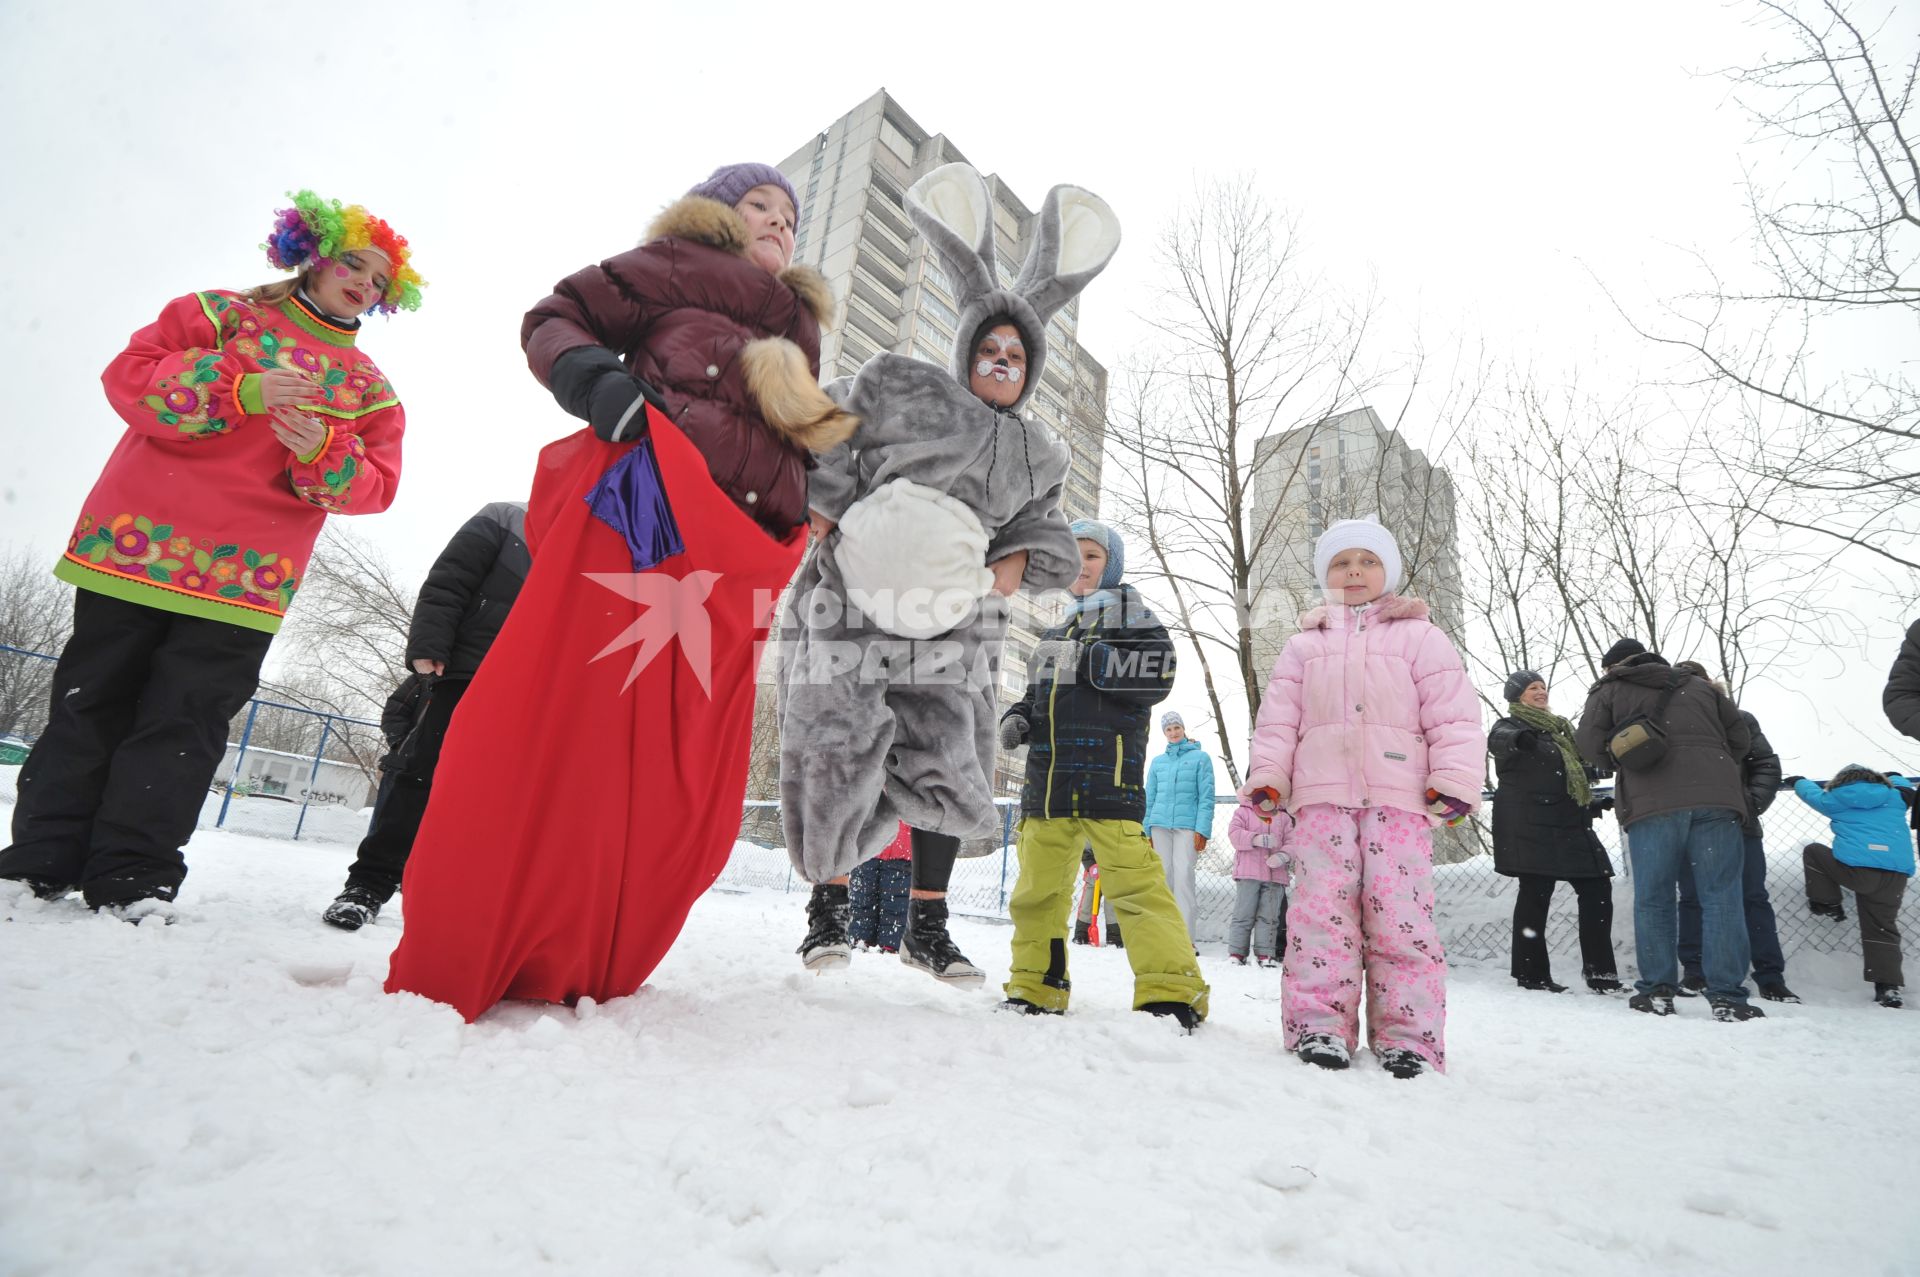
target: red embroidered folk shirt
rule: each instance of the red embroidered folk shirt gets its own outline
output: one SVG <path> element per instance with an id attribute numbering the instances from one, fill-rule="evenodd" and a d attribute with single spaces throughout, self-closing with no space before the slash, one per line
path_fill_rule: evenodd
<path id="1" fill-rule="evenodd" d="M 292 298 L 276 306 L 255 305 L 236 293 L 209 290 L 176 299 L 113 360 L 101 376 L 108 400 L 128 426 L 86 502 L 55 575 L 75 586 L 156 608 L 277 632 L 328 513 L 377 513 L 391 504 L 399 477 L 405 413 L 385 376 L 355 345 L 355 336 Z M 297 457 L 274 436 L 261 394 L 261 372 L 273 368 L 296 370 L 321 388 L 324 399 L 304 410 L 326 422 L 330 433 L 313 455 Z"/>

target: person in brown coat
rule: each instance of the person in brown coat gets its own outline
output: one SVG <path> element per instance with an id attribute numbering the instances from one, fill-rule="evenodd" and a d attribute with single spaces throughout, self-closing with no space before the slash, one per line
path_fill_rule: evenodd
<path id="1" fill-rule="evenodd" d="M 1630 1006 L 1637 1011 L 1671 1015 L 1680 977 L 1677 950 L 1677 891 L 1681 864 L 1690 864 L 1703 911 L 1703 967 L 1715 1019 L 1734 1022 L 1762 1016 L 1743 985 L 1751 961 L 1742 898 L 1743 822 L 1747 808 L 1741 764 L 1751 745 L 1751 734 L 1732 701 L 1705 680 L 1679 672 L 1634 639 L 1622 639 L 1603 656 L 1604 675 L 1591 691 L 1574 738 L 1581 755 L 1595 767 L 1614 772 L 1616 808 L 1632 866 L 1638 978 Z M 1617 731 L 1643 715 L 1665 734 L 1665 754 L 1647 766 L 1616 757 L 1610 747 Z"/>

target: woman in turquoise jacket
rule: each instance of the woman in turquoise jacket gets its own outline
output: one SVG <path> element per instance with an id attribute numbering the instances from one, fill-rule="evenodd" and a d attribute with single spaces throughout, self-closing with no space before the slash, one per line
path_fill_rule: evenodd
<path id="1" fill-rule="evenodd" d="M 1168 749 L 1153 760 L 1147 775 L 1145 827 L 1166 869 L 1168 882 L 1192 939 L 1195 932 L 1196 904 L 1195 872 L 1198 852 L 1205 847 L 1211 835 L 1215 794 L 1214 763 L 1198 743 L 1186 737 L 1182 716 L 1175 710 L 1162 715 L 1161 727 L 1168 741 Z"/>
<path id="2" fill-rule="evenodd" d="M 1834 845 L 1807 844 L 1802 852 L 1810 912 L 1844 922 L 1841 888 L 1855 891 L 1862 943 L 1864 979 L 1874 984 L 1876 1002 L 1896 1009 L 1902 1005 L 1902 948 L 1898 920 L 1907 883 L 1915 871 L 1915 849 L 1907 818 L 1908 798 L 1902 793 L 1913 788 L 1912 782 L 1900 775 L 1885 775 L 1854 764 L 1836 773 L 1823 789 L 1816 781 L 1791 776 L 1794 792 L 1804 802 L 1830 819 Z"/>

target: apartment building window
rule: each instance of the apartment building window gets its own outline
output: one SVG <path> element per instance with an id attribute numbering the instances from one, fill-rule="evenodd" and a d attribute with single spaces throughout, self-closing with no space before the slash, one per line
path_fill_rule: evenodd
<path id="1" fill-rule="evenodd" d="M 923 289 L 920 298 L 920 306 L 926 312 L 943 321 L 949 329 L 956 327 L 958 318 L 957 313 L 934 293 Z"/>
<path id="2" fill-rule="evenodd" d="M 930 251 L 922 260 L 922 282 L 931 282 L 950 297 L 954 292 L 948 277 L 934 255 Z"/>

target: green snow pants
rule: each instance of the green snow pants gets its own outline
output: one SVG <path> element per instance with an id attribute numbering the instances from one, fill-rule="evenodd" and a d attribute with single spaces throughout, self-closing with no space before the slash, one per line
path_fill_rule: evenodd
<path id="1" fill-rule="evenodd" d="M 1018 826 L 1020 874 L 1008 906 L 1014 929 L 1010 980 L 1003 986 L 1008 997 L 1023 999 L 1047 1010 L 1065 1011 L 1071 986 L 1067 978 L 1068 920 L 1083 847 L 1090 845 L 1100 870 L 1103 898 L 1112 905 L 1135 977 L 1134 1009 L 1156 1002 L 1183 1002 L 1205 1017 L 1209 998 L 1186 926 L 1169 889 L 1162 865 L 1141 825 L 1137 821 L 1025 817 Z"/>

